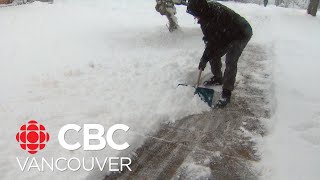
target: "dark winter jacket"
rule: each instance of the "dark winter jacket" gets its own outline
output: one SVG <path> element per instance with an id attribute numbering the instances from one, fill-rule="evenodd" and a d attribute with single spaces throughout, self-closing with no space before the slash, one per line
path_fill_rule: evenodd
<path id="1" fill-rule="evenodd" d="M 201 26 L 202 31 L 204 35 L 203 39 L 206 44 L 206 48 L 203 55 L 202 60 L 208 62 L 209 58 L 218 57 L 222 57 L 227 51 L 232 41 L 237 40 L 249 39 L 252 35 L 252 30 L 250 25 L 245 19 L 235 12 L 227 7 L 219 3 L 215 2 L 208 2 L 208 4 L 206 0 L 190 0 L 187 8 L 187 12 L 200 19 L 198 22 Z"/>

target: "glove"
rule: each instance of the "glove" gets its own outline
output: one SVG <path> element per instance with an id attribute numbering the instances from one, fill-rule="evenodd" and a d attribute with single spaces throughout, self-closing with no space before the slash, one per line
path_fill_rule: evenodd
<path id="1" fill-rule="evenodd" d="M 208 40 L 205 36 L 201 39 L 204 41 L 205 45 L 209 44 L 208 43 Z"/>
<path id="2" fill-rule="evenodd" d="M 201 59 L 199 64 L 198 69 L 202 71 L 205 69 L 207 63 L 208 62 L 203 60 L 203 59 Z"/>

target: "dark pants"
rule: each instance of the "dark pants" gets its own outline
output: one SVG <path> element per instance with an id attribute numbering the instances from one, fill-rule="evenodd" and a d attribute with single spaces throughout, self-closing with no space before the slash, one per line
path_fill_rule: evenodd
<path id="1" fill-rule="evenodd" d="M 225 53 L 223 54 L 226 54 L 225 66 L 226 65 L 225 71 L 223 77 L 221 69 L 222 67 L 221 57 L 217 58 L 213 58 L 208 62 L 210 62 L 211 70 L 213 74 L 216 78 L 222 78 L 223 80 L 223 89 L 226 89 L 232 91 L 234 90 L 234 86 L 236 78 L 237 70 L 237 66 L 238 60 L 240 57 L 244 49 L 249 41 L 251 37 L 251 35 L 246 38 L 242 40 L 236 40 L 230 43 L 229 47 L 227 48 Z"/>

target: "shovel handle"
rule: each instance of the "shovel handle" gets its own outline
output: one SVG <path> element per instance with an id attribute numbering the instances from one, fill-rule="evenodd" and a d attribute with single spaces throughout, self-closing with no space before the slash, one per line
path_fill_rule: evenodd
<path id="1" fill-rule="evenodd" d="M 200 69 L 199 72 L 196 86 L 197 88 L 200 84 L 200 81 L 202 72 Z"/>

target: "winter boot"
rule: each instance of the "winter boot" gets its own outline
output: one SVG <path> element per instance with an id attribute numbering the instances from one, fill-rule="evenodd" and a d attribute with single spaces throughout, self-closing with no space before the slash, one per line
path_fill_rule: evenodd
<path id="1" fill-rule="evenodd" d="M 231 91 L 226 89 L 223 89 L 221 97 L 218 101 L 216 105 L 216 107 L 220 108 L 224 108 L 226 105 L 230 103 L 231 95 Z"/>
<path id="2" fill-rule="evenodd" d="M 218 78 L 214 76 L 209 79 L 210 80 L 204 81 L 203 85 L 206 86 L 211 86 L 222 85 L 222 78 Z"/>

